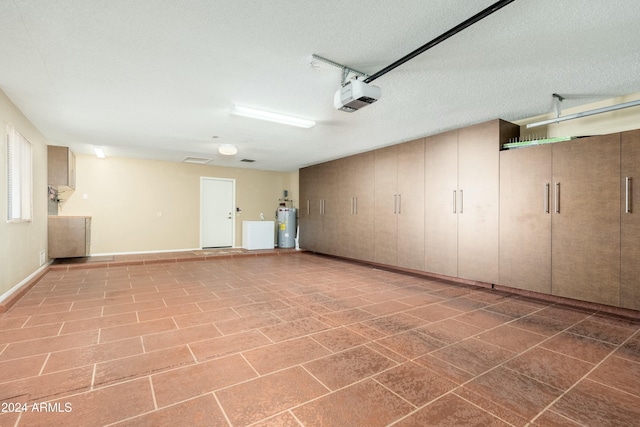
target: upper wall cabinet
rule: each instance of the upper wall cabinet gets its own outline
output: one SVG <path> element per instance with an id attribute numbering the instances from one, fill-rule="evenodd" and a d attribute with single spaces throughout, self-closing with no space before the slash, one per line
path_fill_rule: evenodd
<path id="1" fill-rule="evenodd" d="M 66 187 L 73 189 L 76 187 L 76 162 L 75 155 L 68 147 L 56 146 L 47 146 L 48 156 L 48 185 L 49 185 L 55 188 Z"/>

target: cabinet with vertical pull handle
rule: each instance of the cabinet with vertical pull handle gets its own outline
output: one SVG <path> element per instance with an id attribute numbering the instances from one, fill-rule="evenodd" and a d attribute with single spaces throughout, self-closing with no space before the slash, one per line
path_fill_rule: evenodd
<path id="1" fill-rule="evenodd" d="M 301 193 L 299 214 L 300 228 L 300 247 L 310 250 L 335 255 L 337 234 L 336 226 L 338 214 L 337 204 L 338 194 L 337 190 L 338 186 L 337 169 L 336 162 L 329 162 L 300 169 L 300 189 Z"/>
<path id="2" fill-rule="evenodd" d="M 503 151 L 500 156 L 501 185 L 500 192 L 500 275 L 499 284 L 512 287 L 576 299 L 616 306 L 620 305 L 620 196 L 620 134 L 582 138 L 546 145 Z"/>
<path id="3" fill-rule="evenodd" d="M 488 122 L 426 138 L 425 163 L 425 270 L 436 273 L 496 284 L 498 278 L 499 160 L 500 144 L 519 135 L 519 126 L 500 120 Z"/>
<path id="4" fill-rule="evenodd" d="M 338 203 L 339 219 L 337 223 L 338 244 L 336 249 L 339 256 L 366 261 L 374 261 L 374 152 L 372 151 L 337 160 L 338 169 L 339 189 L 338 188 L 339 198 Z"/>
<path id="5" fill-rule="evenodd" d="M 375 262 L 418 270 L 424 270 L 424 138 L 381 149 L 375 151 Z"/>
<path id="6" fill-rule="evenodd" d="M 553 206 L 552 175 L 552 145 L 539 145 L 526 148 L 500 151 L 500 208 L 499 231 L 499 284 L 506 286 L 548 294 L 551 294 L 551 225 Z"/>
<path id="7" fill-rule="evenodd" d="M 640 129 L 621 133 L 621 190 L 622 194 L 621 201 L 621 264 L 620 303 L 622 307 L 640 310 Z"/>
<path id="8" fill-rule="evenodd" d="M 576 139 L 552 145 L 552 181 L 554 188 L 554 207 L 552 216 L 551 237 L 552 246 L 551 269 L 552 273 L 551 294 L 560 296 L 617 306 L 620 301 L 620 133 Z"/>

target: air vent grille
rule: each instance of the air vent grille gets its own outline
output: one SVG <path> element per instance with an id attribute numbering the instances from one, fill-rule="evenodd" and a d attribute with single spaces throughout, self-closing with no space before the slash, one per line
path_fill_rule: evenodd
<path id="1" fill-rule="evenodd" d="M 209 158 L 191 157 L 187 157 L 181 161 L 186 163 L 201 164 L 207 164 L 207 163 L 212 160 Z"/>
<path id="2" fill-rule="evenodd" d="M 253 159 L 242 159 L 241 162 L 252 163 L 256 161 Z"/>

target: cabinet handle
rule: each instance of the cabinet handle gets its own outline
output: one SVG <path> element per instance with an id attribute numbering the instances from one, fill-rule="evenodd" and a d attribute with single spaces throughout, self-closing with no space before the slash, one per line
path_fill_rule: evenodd
<path id="1" fill-rule="evenodd" d="M 322 205 L 322 213 L 323 215 L 327 212 L 325 211 L 326 205 L 326 200 L 324 199 L 321 201 L 323 202 Z"/>
<path id="2" fill-rule="evenodd" d="M 625 195 L 626 193 L 625 202 L 625 213 L 632 213 L 632 205 L 631 194 L 632 178 L 630 177 L 626 177 L 625 182 Z"/>
<path id="3" fill-rule="evenodd" d="M 460 214 L 464 213 L 463 212 L 463 202 L 464 204 L 463 195 L 463 191 L 461 188 L 460 193 Z"/>
<path id="4" fill-rule="evenodd" d="M 397 194 L 394 194 L 394 212 L 392 213 L 397 214 Z"/>
<path id="5" fill-rule="evenodd" d="M 398 214 L 401 214 L 401 194 L 398 194 Z"/>
<path id="6" fill-rule="evenodd" d="M 358 201 L 357 197 L 354 197 L 354 213 L 357 214 L 358 214 Z"/>
<path id="7" fill-rule="evenodd" d="M 560 184 L 558 181 L 555 185 L 555 213 L 560 213 Z"/>
<path id="8" fill-rule="evenodd" d="M 544 197 L 544 212 L 548 214 L 549 213 L 549 202 L 550 188 L 550 184 L 548 183 L 545 184 Z"/>
<path id="9" fill-rule="evenodd" d="M 452 202 L 453 209 L 453 213 L 456 214 L 456 205 L 457 199 L 456 194 L 456 190 L 453 190 L 453 204 Z"/>
<path id="10" fill-rule="evenodd" d="M 310 201 L 311 200 L 307 199 L 306 204 L 307 215 L 310 215 Z"/>

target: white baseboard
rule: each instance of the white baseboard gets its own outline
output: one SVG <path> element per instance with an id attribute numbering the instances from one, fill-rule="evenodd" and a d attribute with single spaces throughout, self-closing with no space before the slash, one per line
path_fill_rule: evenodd
<path id="1" fill-rule="evenodd" d="M 181 249 L 162 250 L 142 251 L 123 252 L 101 253 L 93 253 L 89 256 L 110 256 L 127 255 L 148 254 L 163 253 L 180 252 L 197 251 L 204 250 L 201 248 L 190 248 L 184 249 L 185 248 Z"/>
<path id="2" fill-rule="evenodd" d="M 52 262 L 52 260 L 50 260 L 44 264 L 31 274 L 20 282 L 8 290 L 0 296 L 0 305 L 10 297 L 16 292 L 17 292 L 24 286 L 28 283 L 35 277 L 41 273 L 46 269 L 47 269 Z"/>

